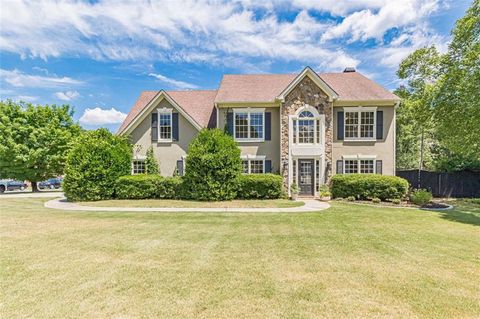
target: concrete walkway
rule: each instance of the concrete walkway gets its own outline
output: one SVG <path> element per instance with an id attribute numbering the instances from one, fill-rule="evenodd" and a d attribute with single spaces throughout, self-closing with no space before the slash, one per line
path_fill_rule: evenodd
<path id="1" fill-rule="evenodd" d="M 326 209 L 330 207 L 328 203 L 310 199 L 306 200 L 302 200 L 305 204 L 305 206 L 285 208 L 163 208 L 157 207 L 145 208 L 123 207 L 105 207 L 83 206 L 73 202 L 69 202 L 64 198 L 56 198 L 45 203 L 45 207 L 55 209 L 74 211 L 93 211 L 100 212 L 98 211 L 113 212 L 239 212 L 264 213 L 268 212 L 277 213 L 296 213 L 318 211 Z"/>

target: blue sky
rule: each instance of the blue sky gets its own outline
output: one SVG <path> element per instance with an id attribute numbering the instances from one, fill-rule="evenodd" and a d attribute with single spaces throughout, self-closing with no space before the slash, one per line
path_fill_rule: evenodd
<path id="1" fill-rule="evenodd" d="M 48 1 L 2 1 L 0 39 L 0 99 L 22 100 L 40 104 L 69 104 L 74 107 L 76 119 L 86 128 L 106 127 L 114 131 L 128 112 L 142 90 L 177 89 L 216 89 L 224 73 L 296 73 L 308 64 L 318 72 L 341 72 L 347 65 L 353 67 L 391 90 L 399 85 L 395 72 L 401 59 L 417 48 L 434 44 L 443 52 L 447 47 L 452 27 L 470 5 L 470 1 L 424 0 L 334 0 L 312 1 L 307 0 L 226 2 L 220 1 L 108 1 L 62 2 Z"/>

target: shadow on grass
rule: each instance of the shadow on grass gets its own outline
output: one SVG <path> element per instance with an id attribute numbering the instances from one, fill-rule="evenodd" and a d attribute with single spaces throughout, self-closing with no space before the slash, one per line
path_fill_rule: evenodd
<path id="1" fill-rule="evenodd" d="M 459 201 L 459 202 L 450 203 L 454 205 L 454 209 L 446 211 L 438 212 L 441 218 L 451 221 L 474 225 L 476 226 L 480 226 L 480 205 L 466 202 Z"/>

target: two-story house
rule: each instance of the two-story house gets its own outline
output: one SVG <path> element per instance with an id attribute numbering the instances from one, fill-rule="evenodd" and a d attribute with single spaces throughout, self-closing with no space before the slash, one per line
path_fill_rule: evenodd
<path id="1" fill-rule="evenodd" d="M 176 172 L 182 176 L 189 143 L 202 128 L 224 128 L 240 145 L 244 174 L 273 172 L 283 175 L 285 187 L 288 191 L 293 182 L 298 184 L 301 195 L 316 196 L 320 185 L 327 183 L 333 174 L 370 173 L 395 175 L 395 111 L 400 99 L 384 88 L 349 67 L 342 73 L 317 73 L 307 66 L 300 74 L 266 74 L 224 75 L 218 90 L 164 91 L 143 91 L 117 133 L 130 136 L 134 146 L 133 174 L 145 172 L 144 162 L 147 149 L 152 145 L 163 176 L 171 176 Z"/>

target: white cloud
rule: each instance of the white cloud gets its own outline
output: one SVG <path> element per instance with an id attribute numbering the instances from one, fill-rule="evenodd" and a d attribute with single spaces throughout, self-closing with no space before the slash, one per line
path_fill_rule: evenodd
<path id="1" fill-rule="evenodd" d="M 432 33 L 427 26 L 423 25 L 424 26 L 417 26 L 413 28 L 405 30 L 405 33 L 400 36 L 389 44 L 384 46 L 379 47 L 373 50 L 374 51 L 372 56 L 375 60 L 380 62 L 381 64 L 390 68 L 398 68 L 399 65 L 404 58 L 417 49 L 428 46 L 435 45 L 440 52 L 444 52 L 447 50 L 448 40 L 444 37 Z"/>
<path id="2" fill-rule="evenodd" d="M 239 2 L 209 1 L 122 1 L 102 0 L 94 2 L 66 1 L 35 1 L 19 0 L 2 3 L 1 19 L 0 50 L 17 53 L 24 57 L 32 57 L 85 56 L 99 60 L 111 60 L 148 65 L 158 61 L 201 63 L 231 67 L 245 66 L 249 69 L 258 60 L 269 61 L 271 66 L 278 61 L 295 61 L 316 66 L 324 70 L 340 70 L 346 66 L 357 66 L 370 57 L 353 54 L 343 48 L 343 42 L 367 41 L 374 38 L 379 46 L 392 49 L 385 62 L 398 60 L 402 50 L 409 51 L 408 46 L 395 44 L 384 45 L 383 38 L 388 30 L 397 29 L 399 34 L 394 41 L 402 42 L 404 30 L 409 28 L 411 34 L 421 33 L 425 22 L 432 13 L 438 11 L 448 0 L 351 0 L 347 1 L 331 0 L 271 0 L 261 1 L 247 0 Z M 179 88 L 192 88 L 197 86 L 157 74 L 159 80 Z M 344 18 L 337 20 L 318 20 L 308 10 L 327 12 L 334 16 Z M 277 12 L 294 8 L 299 12 L 293 20 L 284 20 Z M 263 13 L 258 14 L 259 7 Z"/>
<path id="3" fill-rule="evenodd" d="M 395 27 L 397 28 L 419 23 L 423 19 L 439 9 L 439 0 L 403 0 L 401 1 L 389 1 L 376 12 L 369 9 L 355 12 L 349 15 L 340 23 L 334 26 L 322 35 L 322 40 L 325 41 L 346 36 L 351 41 L 365 41 L 371 38 L 381 40 L 386 31 Z"/>
<path id="4" fill-rule="evenodd" d="M 42 2 L 12 1 L 5 2 L 1 14 L 3 31 L 0 36 L 0 50 L 19 53 L 24 57 L 40 57 L 45 59 L 51 56 L 56 57 L 63 55 L 74 56 L 86 56 L 96 59 L 106 59 L 120 61 L 151 61 L 166 60 L 216 64 L 223 64 L 225 56 L 236 58 L 265 58 L 285 60 L 299 60 L 306 64 L 320 61 L 328 66 L 338 60 L 357 60 L 347 53 L 318 42 L 319 38 L 330 26 L 315 19 L 305 10 L 301 10 L 293 21 L 283 21 L 275 15 L 276 6 L 284 6 L 289 3 L 274 2 L 263 5 L 253 1 L 249 3 L 200 1 L 196 2 L 184 1 L 149 2 L 145 1 L 129 2 L 103 0 L 95 3 L 77 2 L 60 2 L 47 0 Z M 267 8 L 267 13 L 260 17 L 254 13 L 257 7 Z M 303 5 L 308 9 L 310 5 Z"/>
<path id="5" fill-rule="evenodd" d="M 43 76 L 27 74 L 16 69 L 10 70 L 0 69 L 0 78 L 7 83 L 15 87 L 23 87 L 46 88 L 54 88 L 58 87 L 76 85 L 80 85 L 84 82 L 77 80 L 73 79 L 69 77 Z"/>
<path id="6" fill-rule="evenodd" d="M 69 101 L 76 98 L 80 96 L 79 92 L 75 91 L 66 91 L 64 92 L 55 92 L 54 95 L 56 98 L 61 99 L 59 100 Z"/>
<path id="7" fill-rule="evenodd" d="M 13 98 L 13 100 L 19 101 L 32 102 L 38 100 L 38 98 L 37 96 L 23 95 L 18 95 Z"/>
<path id="8" fill-rule="evenodd" d="M 119 111 L 112 107 L 111 109 L 102 109 L 98 107 L 92 109 L 88 108 L 85 110 L 79 121 L 82 125 L 91 125 L 95 126 L 99 125 L 116 124 L 121 123 L 126 118 L 127 114 Z"/>
<path id="9" fill-rule="evenodd" d="M 169 85 L 175 88 L 182 89 L 194 89 L 198 88 L 198 86 L 193 84 L 169 78 L 163 75 L 154 73 L 149 73 L 148 76 L 154 77 L 160 81 Z"/>

